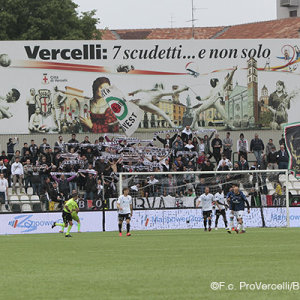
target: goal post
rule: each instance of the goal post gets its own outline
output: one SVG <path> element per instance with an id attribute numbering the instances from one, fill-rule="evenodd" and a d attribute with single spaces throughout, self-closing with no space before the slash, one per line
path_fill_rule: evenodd
<path id="1" fill-rule="evenodd" d="M 122 194 L 123 188 L 128 187 L 134 200 L 134 209 L 172 209 L 176 208 L 181 209 L 195 209 L 197 199 L 204 191 L 205 186 L 209 186 L 211 194 L 215 194 L 220 188 L 226 195 L 232 184 L 237 184 L 249 201 L 251 208 L 255 208 L 256 213 L 261 215 L 261 219 L 258 226 L 275 227 L 290 227 L 290 195 L 296 196 L 300 194 L 298 190 L 294 187 L 288 170 L 266 170 L 248 170 L 242 171 L 238 170 L 224 171 L 196 171 L 164 172 L 123 172 L 118 174 L 119 178 L 119 194 Z"/>

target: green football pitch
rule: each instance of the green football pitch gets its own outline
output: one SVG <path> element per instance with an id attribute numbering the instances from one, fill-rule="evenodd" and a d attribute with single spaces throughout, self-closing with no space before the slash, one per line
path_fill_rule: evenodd
<path id="1" fill-rule="evenodd" d="M 72 238 L 66 238 L 61 234 L 25 235 L 0 236 L 0 284 L 0 299 L 173 299 L 300 299 L 300 291 L 272 290 L 277 287 L 271 286 L 258 291 L 259 284 L 281 284 L 285 282 L 300 282 L 299 260 L 300 244 L 300 229 L 248 229 L 247 234 L 226 233 L 224 229 L 210 232 L 199 230 L 141 231 L 133 232 L 131 237 L 119 237 L 117 232 L 91 233 L 74 233 Z M 255 282 L 257 286 L 257 290 L 250 290 Z M 245 283 L 252 284 L 246 290 Z M 240 281 L 243 286 L 240 290 Z"/>

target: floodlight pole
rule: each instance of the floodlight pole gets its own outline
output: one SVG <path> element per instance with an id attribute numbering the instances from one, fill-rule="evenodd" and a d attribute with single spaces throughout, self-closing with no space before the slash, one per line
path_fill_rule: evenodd
<path id="1" fill-rule="evenodd" d="M 105 231 L 105 193 L 104 189 L 105 189 L 104 181 L 105 179 L 103 174 L 102 177 L 102 184 L 103 188 L 102 193 L 102 229 L 104 233 Z M 109 199 L 108 202 L 109 204 Z"/>
<path id="2" fill-rule="evenodd" d="M 122 188 L 123 182 L 122 175 L 124 174 L 120 173 L 119 174 L 119 196 L 123 195 L 122 194 Z"/>
<path id="3" fill-rule="evenodd" d="M 287 225 L 288 229 L 290 226 L 290 221 L 289 204 L 289 185 L 288 187 L 289 179 L 289 171 L 287 168 L 285 172 L 286 176 L 286 184 L 285 182 L 286 190 L 286 211 Z"/>
<path id="4" fill-rule="evenodd" d="M 194 40 L 194 20 L 195 22 L 194 15 L 194 0 L 192 0 L 192 37 Z"/>

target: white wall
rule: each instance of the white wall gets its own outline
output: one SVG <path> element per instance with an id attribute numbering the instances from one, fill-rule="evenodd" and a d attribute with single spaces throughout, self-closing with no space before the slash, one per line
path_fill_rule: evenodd
<path id="1" fill-rule="evenodd" d="M 283 7 L 280 5 L 281 1 L 282 0 L 277 0 L 277 19 L 280 19 L 289 18 L 289 12 L 292 11 L 297 10 L 297 16 L 300 17 L 300 6 L 296 7 L 295 6 L 289 7 Z"/>

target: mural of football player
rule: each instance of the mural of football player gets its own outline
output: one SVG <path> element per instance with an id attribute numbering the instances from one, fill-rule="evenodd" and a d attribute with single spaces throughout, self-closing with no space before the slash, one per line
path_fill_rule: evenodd
<path id="1" fill-rule="evenodd" d="M 273 122 L 271 122 L 271 126 L 273 130 L 281 129 L 283 124 L 288 122 L 288 115 L 287 111 L 290 107 L 290 101 L 291 99 L 294 95 L 293 94 L 289 95 L 286 93 L 284 81 L 278 80 L 276 83 L 276 90 L 272 93 L 271 93 L 269 97 L 269 101 L 268 105 L 264 105 L 273 113 Z"/>
<path id="2" fill-rule="evenodd" d="M 11 60 L 7 54 L 0 54 L 0 66 L 5 67 L 6 67 L 10 66 L 11 62 Z"/>
<path id="3" fill-rule="evenodd" d="M 64 104 L 67 98 L 67 97 L 63 92 L 59 91 L 57 86 L 55 86 L 54 89 L 54 93 L 52 99 L 52 115 L 54 123 L 57 127 L 58 132 L 61 132 L 61 108 Z"/>
<path id="4" fill-rule="evenodd" d="M 13 88 L 8 92 L 6 96 L 0 96 L 0 119 L 6 118 L 10 118 L 14 115 L 9 111 L 9 106 L 5 105 L 8 103 L 14 103 L 19 100 L 20 96 L 20 92 L 16 89 Z"/>
<path id="5" fill-rule="evenodd" d="M 133 96 L 138 95 L 134 98 L 136 99 L 129 100 L 134 103 L 138 106 L 143 110 L 150 113 L 158 115 L 162 117 L 168 122 L 171 127 L 175 128 L 176 126 L 167 114 L 157 106 L 159 102 L 163 97 L 168 96 L 176 97 L 176 95 L 188 90 L 188 86 L 181 89 L 173 91 L 174 92 L 168 92 L 164 91 L 164 88 L 162 84 L 156 84 L 153 89 L 149 90 L 145 90 L 141 89 L 129 93 L 129 96 Z"/>
<path id="6" fill-rule="evenodd" d="M 37 132 L 39 133 L 44 132 L 48 132 L 49 130 L 46 125 L 43 124 L 43 118 L 41 114 L 40 108 L 36 108 L 35 112 L 31 117 L 29 122 L 28 129 L 29 129 L 31 133 Z"/>
<path id="7" fill-rule="evenodd" d="M 200 113 L 210 108 L 215 108 L 217 111 L 221 116 L 225 123 L 226 124 L 228 124 L 228 119 L 225 110 L 224 106 L 220 103 L 222 102 L 224 98 L 224 94 L 225 90 L 227 87 L 231 82 L 234 74 L 238 67 L 234 67 L 230 75 L 227 79 L 225 83 L 226 84 L 220 85 L 218 78 L 214 78 L 210 80 L 210 84 L 212 88 L 209 95 L 207 97 L 203 98 L 201 102 L 202 104 L 195 112 L 194 118 L 191 127 L 193 128 L 197 128 L 197 121 L 199 117 Z"/>
<path id="8" fill-rule="evenodd" d="M 101 91 L 103 88 L 107 88 L 111 85 L 109 79 L 105 77 L 98 77 L 93 83 L 92 89 L 93 91 L 93 97 L 90 102 L 90 117 L 80 117 L 81 123 L 93 133 L 99 133 L 118 132 L 119 128 L 118 121 L 114 114 L 105 100 L 101 95 Z"/>
<path id="9" fill-rule="evenodd" d="M 35 113 L 36 105 L 37 107 L 36 96 L 36 92 L 34 88 L 31 88 L 30 90 L 30 94 L 28 98 L 26 100 L 26 104 L 28 107 L 28 121 L 30 121 L 30 117 Z"/>

